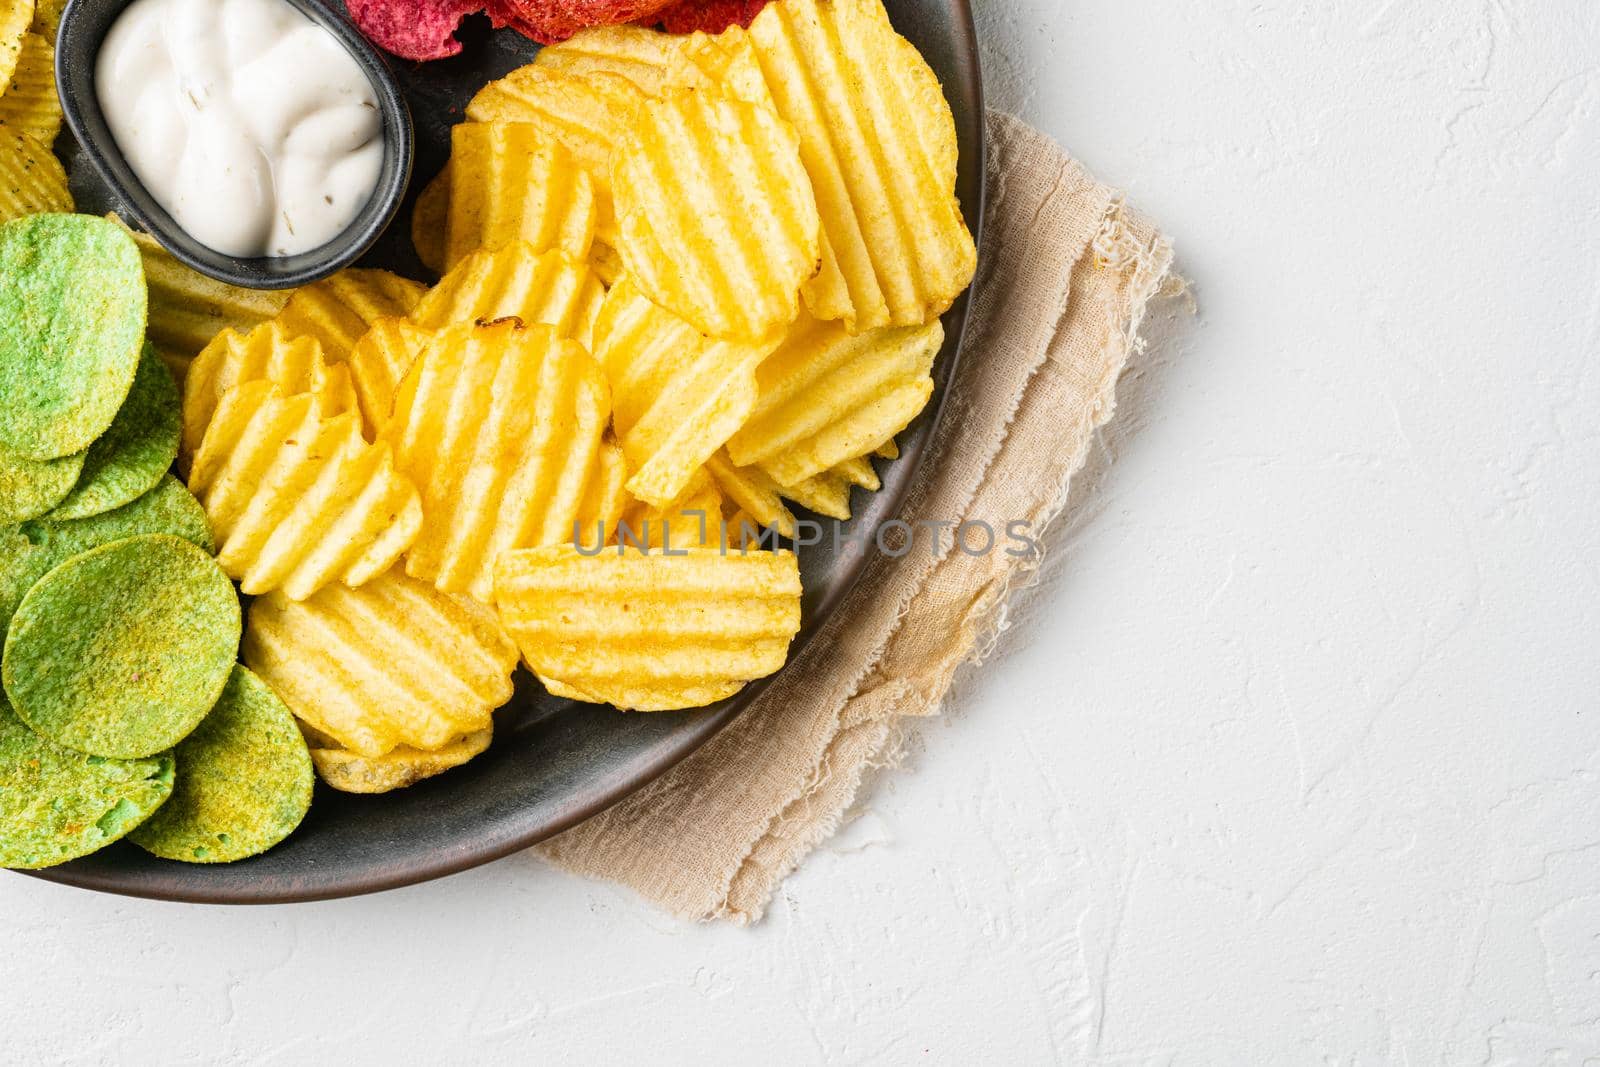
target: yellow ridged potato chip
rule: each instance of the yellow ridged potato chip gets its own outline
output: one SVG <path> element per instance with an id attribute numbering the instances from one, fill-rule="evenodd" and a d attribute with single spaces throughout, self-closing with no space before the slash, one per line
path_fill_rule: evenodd
<path id="1" fill-rule="evenodd" d="M 56 89 L 54 73 L 54 49 L 49 41 L 35 32 L 23 35 L 18 62 L 9 84 L 0 95 L 0 127 L 29 134 L 48 147 L 54 143 L 64 118 Z"/>
<path id="2" fill-rule="evenodd" d="M 602 439 L 595 474 L 590 478 L 585 496 L 578 509 L 580 518 L 575 543 L 588 547 L 614 543 L 618 527 L 632 501 L 625 488 L 628 475 L 627 463 L 621 448 L 609 431 Z"/>
<path id="3" fill-rule="evenodd" d="M 753 45 L 743 29 L 735 25 L 715 37 L 699 31 L 684 38 L 668 66 L 665 81 L 669 86 L 712 90 L 724 96 L 776 109 Z"/>
<path id="4" fill-rule="evenodd" d="M 630 504 L 617 531 L 617 544 L 639 548 L 698 548 L 718 546 L 722 541 L 723 498 L 715 480 L 702 469 L 681 497 L 668 505 L 659 507 L 636 500 Z"/>
<path id="5" fill-rule="evenodd" d="M 74 203 L 68 188 L 66 174 L 61 164 L 50 149 L 28 134 L 0 129 L 0 223 L 35 214 L 74 211 Z"/>
<path id="6" fill-rule="evenodd" d="M 712 337 L 760 340 L 787 326 L 797 315 L 799 286 L 817 270 L 819 230 L 817 206 L 799 156 L 799 142 L 792 127 L 766 108 L 693 90 L 668 90 L 662 98 L 647 104 L 613 154 L 612 174 L 620 240 L 618 248 L 628 271 L 648 297 Z"/>
<path id="7" fill-rule="evenodd" d="M 49 41 L 54 42 L 57 36 L 61 14 L 66 4 L 66 0 L 36 0 L 31 27 L 32 32 L 39 34 Z"/>
<path id="8" fill-rule="evenodd" d="M 249 596 L 280 590 L 290 599 L 303 600 L 330 583 L 361 585 L 386 571 L 416 539 L 422 523 L 421 501 L 416 486 L 396 469 L 389 446 L 364 440 L 359 412 L 351 411 L 325 418 L 313 393 L 286 396 L 270 381 L 249 381 L 223 395 L 192 464 L 188 485 L 205 510 L 219 548 L 217 561 Z"/>
<path id="9" fill-rule="evenodd" d="M 574 75 L 613 74 L 625 78 L 647 94 L 654 95 L 663 87 L 663 78 L 678 45 L 678 38 L 636 25 L 619 24 L 582 30 L 568 40 L 540 50 L 535 62 L 540 68 Z"/>
<path id="10" fill-rule="evenodd" d="M 140 253 L 149 292 L 147 335 L 182 384 L 191 360 L 228 327 L 244 333 L 278 314 L 291 296 L 291 291 L 250 290 L 210 279 L 179 262 L 150 235 L 130 230 Z"/>
<path id="11" fill-rule="evenodd" d="M 34 5 L 32 0 L 0 0 L 0 92 L 5 91 L 19 62 L 24 35 L 28 32 L 34 16 Z"/>
<path id="12" fill-rule="evenodd" d="M 891 438 L 888 442 L 876 449 L 874 453 L 877 457 L 889 460 L 893 460 L 898 459 L 900 454 L 897 442 Z"/>
<path id="13" fill-rule="evenodd" d="M 466 114 L 473 123 L 512 122 L 533 125 L 544 136 L 563 145 L 592 179 L 596 200 L 596 238 L 611 245 L 617 241 L 610 164 L 614 147 L 633 123 L 647 98 L 632 83 L 614 74 L 599 72 L 584 77 L 537 65 L 527 65 L 484 87 L 467 106 Z"/>
<path id="14" fill-rule="evenodd" d="M 790 552 L 723 553 L 719 548 L 689 549 L 685 554 L 611 549 L 587 557 L 570 545 L 507 552 L 497 565 L 496 600 L 502 620 L 532 670 L 557 695 L 641 711 L 660 711 L 702 706 L 730 696 L 748 682 L 781 669 L 800 624 L 800 581 L 796 557 Z"/>
<path id="15" fill-rule="evenodd" d="M 757 371 L 760 396 L 749 420 L 728 442 L 728 455 L 738 466 L 763 466 L 781 486 L 797 484 L 845 461 L 871 453 L 901 432 L 926 404 L 933 391 L 931 366 L 943 342 L 943 329 L 938 319 L 919 327 L 890 328 L 852 336 L 842 323 L 803 319 Z"/>
<path id="16" fill-rule="evenodd" d="M 361 410 L 367 439 L 374 440 L 392 411 L 394 396 L 402 380 L 432 335 L 432 331 L 415 326 L 407 318 L 379 318 L 356 344 L 347 362 Z"/>
<path id="17" fill-rule="evenodd" d="M 347 359 L 355 344 L 378 318 L 409 315 L 426 291 L 426 286 L 383 270 L 350 268 L 295 291 L 276 319 L 289 336 L 312 336 L 320 342 L 328 361 L 339 362 Z"/>
<path id="18" fill-rule="evenodd" d="M 723 495 L 746 517 L 762 528 L 771 528 L 784 538 L 796 535 L 796 519 L 784 503 L 782 487 L 760 468 L 737 466 L 729 459 L 725 450 L 707 460 L 706 469 L 716 482 Z"/>
<path id="19" fill-rule="evenodd" d="M 380 794 L 405 788 L 465 764 L 488 748 L 494 735 L 491 727 L 465 735 L 432 752 L 402 745 L 379 757 L 364 756 L 338 745 L 335 740 L 305 727 L 313 764 L 319 777 L 331 787 L 342 792 L 361 794 Z"/>
<path id="20" fill-rule="evenodd" d="M 749 418 L 757 399 L 756 369 L 777 344 L 772 341 L 756 343 L 707 339 L 688 323 L 645 298 L 631 281 L 624 279 L 609 291 L 594 328 L 594 350 L 611 386 L 615 428 L 632 472 L 626 488 L 632 495 L 651 505 L 664 506 L 678 499 L 704 464 Z"/>
<path id="21" fill-rule="evenodd" d="M 438 329 L 454 324 L 516 317 L 526 324 L 542 323 L 555 327 L 562 336 L 572 337 L 588 348 L 595 318 L 605 297 L 605 288 L 583 262 L 571 260 L 557 251 L 538 253 L 522 242 L 491 250 L 484 250 L 467 257 L 452 270 L 417 304 L 410 317 L 413 324 L 426 329 Z"/>
<path id="22" fill-rule="evenodd" d="M 780 492 L 784 497 L 815 513 L 842 521 L 851 518 L 850 493 L 854 483 L 839 473 L 838 467 L 789 486 L 781 487 Z"/>
<path id="23" fill-rule="evenodd" d="M 318 398 L 317 411 L 327 419 L 357 408 L 357 397 L 348 368 L 342 364 L 328 365 L 319 342 L 312 336 L 287 337 L 277 321 L 268 321 L 243 334 L 231 328 L 222 330 L 191 363 L 183 387 L 183 432 L 181 454 L 191 458 L 199 447 L 221 398 L 231 389 L 244 382 L 264 380 L 276 384 L 284 394 L 311 393 Z"/>
<path id="24" fill-rule="evenodd" d="M 591 528 L 596 517 L 580 514 L 592 480 L 603 475 L 600 445 L 610 417 L 610 394 L 598 365 L 583 347 L 547 325 L 502 320 L 489 323 L 461 323 L 438 331 L 423 350 L 396 392 L 393 412 L 378 438 L 393 448 L 397 466 L 420 488 L 426 520 L 406 559 L 407 574 L 434 582 L 443 591 L 470 594 L 487 603 L 493 596 L 493 561 L 513 548 L 572 542 L 579 524 Z"/>
<path id="25" fill-rule="evenodd" d="M 589 174 L 578 167 L 569 151 L 527 122 L 462 123 L 453 128 L 444 262 L 446 271 L 472 252 L 521 240 L 539 252 L 558 249 L 574 260 L 586 259 L 595 233 L 596 209 L 594 187 Z"/>
<path id="26" fill-rule="evenodd" d="M 467 735 L 491 729 L 493 711 L 511 699 L 518 652 L 489 608 L 445 594 L 395 568 L 356 589 L 336 582 L 299 603 L 278 592 L 257 599 L 248 610 L 241 657 L 316 734 L 361 757 L 377 760 L 403 747 L 436 753 Z"/>
<path id="27" fill-rule="evenodd" d="M 892 28 L 880 0 L 783 0 L 764 9 L 748 30 L 779 114 L 799 132 L 805 166 L 814 187 L 824 231 L 821 271 L 805 285 L 806 304 L 818 319 L 842 319 L 853 333 L 890 325 L 915 326 L 940 315 L 969 284 L 976 267 L 976 250 L 953 191 L 954 129 L 948 104 L 923 59 Z"/>
<path id="28" fill-rule="evenodd" d="M 411 225 L 412 242 L 420 260 L 428 269 L 438 273 L 444 273 L 446 231 L 450 197 L 449 170 L 446 166 L 422 191 L 414 204 Z"/>

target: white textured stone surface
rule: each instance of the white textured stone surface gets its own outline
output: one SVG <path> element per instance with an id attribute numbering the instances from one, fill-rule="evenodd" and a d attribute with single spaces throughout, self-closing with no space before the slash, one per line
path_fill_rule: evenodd
<path id="1" fill-rule="evenodd" d="M 1166 224 L 1197 291 L 1199 319 L 1163 318 L 1104 452 L 1110 463 L 998 657 L 913 743 L 905 770 L 878 783 L 851 829 L 797 873 L 758 929 L 694 928 L 664 918 L 619 889 L 570 880 L 524 857 L 413 891 L 323 905 L 232 912 L 103 898 L 0 876 L 0 1060 L 39 1062 L 414 1062 L 524 1056 L 575 1061 L 646 1054 L 656 1061 L 1476 1064 L 1579 1064 L 1600 1059 L 1600 310 L 1600 5 L 1591 0 L 1129 3 L 1124 0 L 980 0 L 992 101 L 1039 122 Z"/>

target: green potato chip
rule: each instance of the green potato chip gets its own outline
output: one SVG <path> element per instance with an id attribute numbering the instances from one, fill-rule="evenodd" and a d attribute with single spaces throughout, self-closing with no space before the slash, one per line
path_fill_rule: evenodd
<path id="1" fill-rule="evenodd" d="M 130 835 L 133 842 L 160 858 L 196 863 L 229 863 L 268 851 L 295 830 L 310 807 L 315 777 L 309 749 L 288 707 L 258 677 L 242 666 L 235 667 L 217 704 L 195 730 L 173 752 L 182 768 L 169 804 Z"/>
<path id="2" fill-rule="evenodd" d="M 45 519 L 0 529 L 0 647 L 15 611 L 31 587 L 48 572 L 71 557 L 101 545 L 144 534 L 164 533 L 183 538 L 212 554 L 214 545 L 204 510 L 182 484 L 167 474 L 148 492 L 121 508 L 84 519 L 64 522 Z"/>
<path id="3" fill-rule="evenodd" d="M 0 677 L 15 712 L 29 727 L 55 743 L 90 754 L 123 759 L 143 758 L 173 747 L 198 725 L 219 697 L 236 659 L 242 617 L 235 589 L 213 558 L 192 543 L 163 533 L 112 542 L 72 557 L 49 572 L 32 587 L 15 613 L 6 639 Z"/>
<path id="4" fill-rule="evenodd" d="M 63 749 L 34 734 L 0 698 L 0 868 L 39 869 L 83 856 L 123 837 L 161 807 L 173 791 L 175 765 L 172 753 L 140 760 L 113 760 Z"/>
<path id="5" fill-rule="evenodd" d="M 175 380 L 152 346 L 145 344 L 131 391 L 108 431 L 91 445 L 82 461 L 83 470 L 74 489 L 48 514 L 51 520 L 78 519 L 106 512 L 132 501 L 153 487 L 176 459 L 181 431 L 181 402 Z"/>
<path id="6" fill-rule="evenodd" d="M 104 219 L 85 215 L 41 214 L 0 225 L 0 447 L 26 458 L 46 460 L 84 451 L 108 429 L 130 391 L 142 349 L 148 298 L 138 248 L 124 229 Z"/>
<path id="7" fill-rule="evenodd" d="M 43 461 L 27 459 L 0 448 L 0 525 L 19 523 L 47 513 L 69 495 L 77 483 L 86 458 L 86 453 L 78 453 L 56 459 Z"/>

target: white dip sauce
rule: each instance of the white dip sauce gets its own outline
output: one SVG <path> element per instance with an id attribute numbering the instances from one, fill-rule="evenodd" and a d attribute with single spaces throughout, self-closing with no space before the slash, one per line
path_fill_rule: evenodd
<path id="1" fill-rule="evenodd" d="M 97 96 L 117 145 L 148 191 L 193 238 L 221 253 L 242 257 L 285 256 L 315 249 L 336 237 L 369 201 L 378 181 L 383 155 L 382 123 L 374 87 L 339 41 L 284 0 L 136 0 L 115 21 L 96 60 Z"/>

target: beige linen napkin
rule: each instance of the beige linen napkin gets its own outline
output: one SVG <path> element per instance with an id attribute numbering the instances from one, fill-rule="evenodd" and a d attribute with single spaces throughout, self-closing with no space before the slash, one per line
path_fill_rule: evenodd
<path id="1" fill-rule="evenodd" d="M 900 516 L 908 522 L 982 520 L 1002 534 L 995 550 L 979 557 L 952 550 L 948 535 L 935 554 L 926 537 L 899 560 L 876 555 L 846 604 L 748 711 L 694 755 L 646 789 L 540 847 L 547 858 L 570 871 L 623 883 L 681 917 L 758 920 L 775 888 L 813 848 L 837 830 L 867 771 L 892 759 L 903 719 L 936 713 L 959 667 L 981 653 L 1001 620 L 1007 598 L 1037 570 L 1040 560 L 1007 555 L 1004 531 L 1011 521 L 1027 521 L 1033 539 L 1062 511 L 1070 478 L 1083 465 L 1095 430 L 1113 414 L 1115 383 L 1132 349 L 1146 304 L 1166 277 L 1172 257 L 1171 245 L 1112 189 L 1096 182 L 1054 142 L 1013 117 L 989 114 L 989 184 L 984 249 L 964 351 L 940 425 Z"/>

